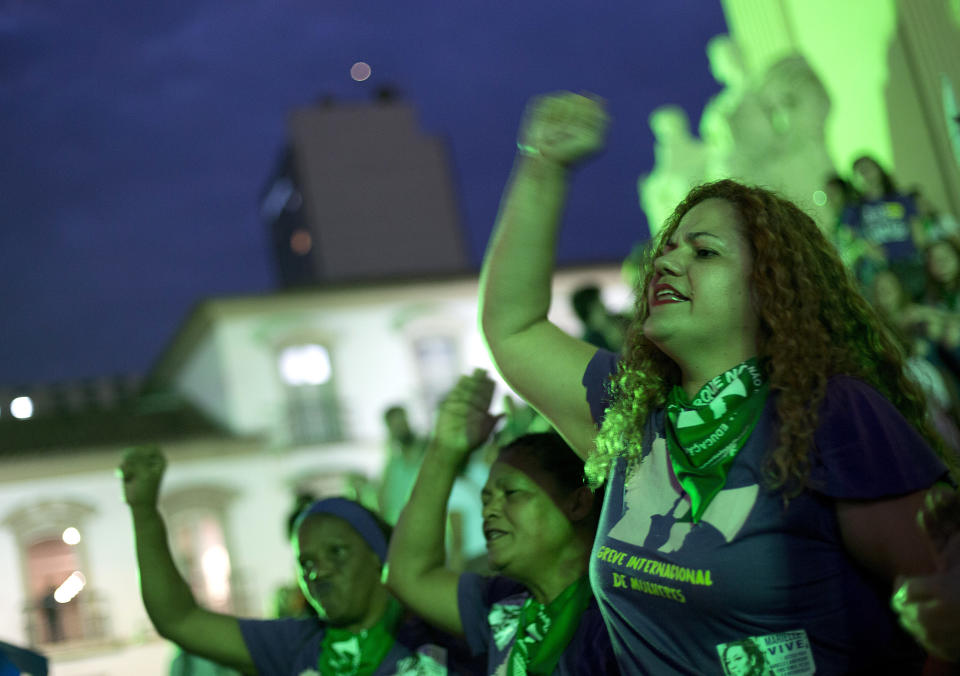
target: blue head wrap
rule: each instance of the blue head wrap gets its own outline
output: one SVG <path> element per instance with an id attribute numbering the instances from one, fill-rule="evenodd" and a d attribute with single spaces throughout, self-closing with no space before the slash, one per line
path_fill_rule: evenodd
<path id="1" fill-rule="evenodd" d="M 382 562 L 386 561 L 387 551 L 387 540 L 377 521 L 369 511 L 358 503 L 344 498 L 336 497 L 317 500 L 300 512 L 294 524 L 293 532 L 296 533 L 306 518 L 319 514 L 326 514 L 340 518 L 347 522 L 361 537 Z"/>

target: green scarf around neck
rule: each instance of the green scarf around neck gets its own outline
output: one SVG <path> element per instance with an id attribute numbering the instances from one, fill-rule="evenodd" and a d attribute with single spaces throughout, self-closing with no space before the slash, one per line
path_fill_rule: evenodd
<path id="1" fill-rule="evenodd" d="M 690 401 L 681 387 L 675 386 L 668 397 L 666 405 L 666 443 L 673 469 L 681 485 L 691 498 L 692 521 L 697 524 L 710 502 L 724 486 L 730 466 L 755 427 L 767 399 L 769 388 L 757 358 L 751 358 L 714 378 L 701 388 Z"/>
<path id="2" fill-rule="evenodd" d="M 566 648 L 579 625 L 581 616 L 593 597 L 586 575 L 567 587 L 552 601 L 545 605 L 530 597 L 525 601 L 519 617 L 516 637 L 507 660 L 507 676 L 522 676 L 528 674 L 548 674 L 552 673 L 561 655 Z"/>
<path id="3" fill-rule="evenodd" d="M 404 611 L 400 603 L 391 597 L 383 615 L 373 627 L 356 633 L 336 627 L 327 627 L 321 645 L 318 660 L 318 670 L 321 676 L 371 676 L 389 652 L 395 641 L 395 633 Z"/>

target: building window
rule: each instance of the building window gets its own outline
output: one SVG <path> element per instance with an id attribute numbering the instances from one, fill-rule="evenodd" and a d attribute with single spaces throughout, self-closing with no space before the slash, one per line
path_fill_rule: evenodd
<path id="1" fill-rule="evenodd" d="M 231 596 L 231 572 L 230 557 L 226 547 L 224 534 L 219 521 L 213 513 L 200 509 L 191 509 L 179 512 L 170 519 L 170 534 L 175 562 L 182 576 L 188 583 L 198 603 L 206 608 L 220 612 L 232 611 Z"/>
<path id="2" fill-rule="evenodd" d="M 38 643 L 56 643 L 84 638 L 81 606 L 84 600 L 82 593 L 86 580 L 74 548 L 58 538 L 36 541 L 27 547 L 28 573 L 27 587 L 33 610 L 28 620 L 33 640 Z"/>
<path id="3" fill-rule="evenodd" d="M 284 346 L 278 354 L 278 371 L 285 388 L 287 417 L 291 441 L 299 444 L 333 442 L 343 440 L 343 428 L 335 389 L 333 385 L 333 373 L 330 356 L 326 348 L 316 342 Z"/>
<path id="4" fill-rule="evenodd" d="M 449 335 L 423 335 L 413 339 L 412 343 L 422 394 L 427 410 L 434 411 L 441 401 L 454 386 L 460 374 L 459 357 L 456 339 Z"/>
<path id="5" fill-rule="evenodd" d="M 180 574 L 190 587 L 196 601 L 204 607 L 219 612 L 236 614 L 246 611 L 245 595 L 241 586 L 242 576 L 232 567 L 228 544 L 229 539 L 224 525 L 229 506 L 235 495 L 232 490 L 213 485 L 202 485 L 171 491 L 161 499 L 161 508 L 167 522 L 173 558 Z"/>

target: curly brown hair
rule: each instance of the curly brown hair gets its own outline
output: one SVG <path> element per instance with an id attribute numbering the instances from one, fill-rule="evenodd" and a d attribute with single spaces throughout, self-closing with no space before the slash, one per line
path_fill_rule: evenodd
<path id="1" fill-rule="evenodd" d="M 643 429 L 649 413 L 663 405 L 671 388 L 680 383 L 680 368 L 645 336 L 641 326 L 650 313 L 646 290 L 654 273 L 654 262 L 688 210 L 706 199 L 724 199 L 736 209 L 742 234 L 750 245 L 754 262 L 750 276 L 751 302 L 759 317 L 758 355 L 769 379 L 770 393 L 775 394 L 779 433 L 777 447 L 767 455 L 765 471 L 771 489 L 783 489 L 786 498 L 797 495 L 808 483 L 819 407 L 826 393 L 828 377 L 844 374 L 866 381 L 888 399 L 952 467 L 930 422 L 921 390 L 906 375 L 902 350 L 860 292 L 836 252 L 809 215 L 789 201 L 768 190 L 725 179 L 695 187 L 676 208 L 643 259 L 636 295 L 635 314 L 616 374 L 611 379 L 612 400 L 594 450 L 585 466 L 591 485 L 602 484 L 617 457 L 641 457 Z"/>

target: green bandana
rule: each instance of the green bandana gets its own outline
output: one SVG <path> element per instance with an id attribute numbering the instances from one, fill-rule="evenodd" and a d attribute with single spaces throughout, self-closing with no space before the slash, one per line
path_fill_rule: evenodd
<path id="1" fill-rule="evenodd" d="M 749 437 L 763 409 L 769 389 L 756 358 L 751 358 L 708 382 L 696 395 L 691 403 L 680 386 L 674 387 L 666 401 L 666 442 L 674 472 L 683 488 L 691 497 L 693 523 L 698 522 L 712 499 L 724 486 L 729 468 L 737 454 Z"/>
<path id="2" fill-rule="evenodd" d="M 569 586 L 549 604 L 545 605 L 530 597 L 526 600 L 520 612 L 516 638 L 507 659 L 507 676 L 521 676 L 527 674 L 551 674 L 580 623 L 580 618 L 590 601 L 592 594 L 587 577 L 584 576 Z"/>
<path id="3" fill-rule="evenodd" d="M 318 671 L 323 676 L 368 676 L 373 673 L 392 648 L 395 638 L 395 631 L 403 613 L 403 609 L 399 602 L 391 598 L 383 615 L 376 625 L 357 634 L 341 628 L 328 627 L 322 640 L 318 662 Z"/>

